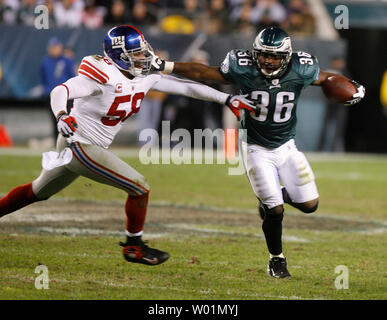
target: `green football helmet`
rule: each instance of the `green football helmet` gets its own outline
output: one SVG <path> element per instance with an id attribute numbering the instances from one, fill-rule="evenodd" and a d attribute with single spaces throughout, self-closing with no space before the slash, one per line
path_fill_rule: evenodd
<path id="1" fill-rule="evenodd" d="M 277 27 L 269 27 L 262 30 L 257 36 L 254 41 L 253 46 L 253 59 L 265 77 L 272 78 L 278 76 L 287 66 L 291 59 L 292 51 L 291 40 L 289 36 L 286 32 L 281 29 Z M 277 69 L 270 72 L 264 70 L 263 66 L 259 59 L 260 55 L 271 55 L 276 57 L 280 57 L 280 63 Z"/>

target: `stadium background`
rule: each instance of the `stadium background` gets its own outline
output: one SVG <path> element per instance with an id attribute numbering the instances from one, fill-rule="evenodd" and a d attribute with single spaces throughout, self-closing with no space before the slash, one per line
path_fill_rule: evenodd
<path id="1" fill-rule="evenodd" d="M 387 75 L 386 51 L 387 1 L 262 0 L 258 1 L 230 0 L 146 0 L 148 1 L 125 1 L 127 11 L 119 22 L 135 24 L 144 32 L 154 48 L 167 50 L 171 59 L 187 61 L 208 51 L 210 64 L 218 65 L 231 48 L 251 48 L 253 38 L 260 28 L 275 21 L 256 17 L 260 5 L 269 3 L 280 23 L 292 36 L 294 47 L 317 55 L 322 68 L 329 68 L 332 57 L 343 57 L 347 64 L 347 73 L 367 87 L 366 99 L 353 107 L 329 106 L 319 87 L 309 87 L 303 94 L 298 110 L 299 118 L 297 144 L 302 151 L 340 151 L 336 152 L 307 152 L 318 186 L 321 200 L 317 214 L 305 215 L 285 204 L 284 247 L 292 279 L 285 282 L 266 276 L 268 254 L 256 209 L 257 201 L 245 176 L 227 174 L 232 165 L 146 165 L 141 163 L 136 149 L 139 118 L 130 118 L 115 142 L 112 151 L 144 175 L 151 184 L 152 190 L 144 237 L 151 246 L 168 251 L 171 256 L 167 263 L 150 269 L 138 264 L 126 264 L 117 243 L 122 240 L 125 221 L 123 211 L 124 192 L 82 177 L 47 201 L 35 203 L 0 220 L 0 300 L 51 299 L 105 299 L 132 300 L 133 307 L 120 309 L 141 311 L 139 300 L 170 300 L 169 305 L 184 300 L 203 300 L 203 304 L 214 299 L 248 300 L 251 304 L 259 300 L 316 300 L 345 299 L 386 300 L 387 199 L 386 115 L 387 91 L 381 96 L 382 75 Z M 75 67 L 84 55 L 102 53 L 102 39 L 111 22 L 110 5 L 103 1 L 92 4 L 85 0 L 70 1 L 0 0 L 0 130 L 6 128 L 14 143 L 15 148 L 0 148 L 0 198 L 16 186 L 36 179 L 41 169 L 41 153 L 52 147 L 52 118 L 47 102 L 41 95 L 40 68 L 45 55 L 47 43 L 54 35 L 73 51 Z M 163 108 L 163 120 L 177 118 L 173 123 L 174 128 L 222 125 L 222 105 L 203 106 L 202 102 L 169 97 Z M 48 29 L 39 30 L 34 27 L 36 6 L 43 3 L 56 5 Z M 49 290 L 37 290 L 36 281 L 39 277 L 35 269 L 43 265 L 49 269 Z M 343 22 L 335 10 L 344 3 L 349 11 L 349 29 L 335 29 L 335 21 Z M 349 288 L 337 287 L 337 267 L 345 266 L 349 272 Z M 343 134 L 344 145 L 337 144 L 334 135 L 339 113 L 347 124 Z M 227 8 L 215 14 L 205 5 L 225 3 Z M 203 118 L 212 122 L 195 122 L 199 110 L 213 110 Z M 183 6 L 196 3 L 203 6 L 193 14 Z M 325 115 L 333 115 L 328 128 L 324 131 Z M 62 9 L 66 2 L 73 9 L 68 16 Z M 289 303 L 279 309 L 289 316 Z M 320 146 L 323 130 L 329 138 Z M 76 12 L 85 18 L 76 20 Z M 241 304 L 241 312 L 248 310 Z M 143 14 L 141 19 L 133 13 Z M 223 87 L 231 92 L 235 88 Z M 12 315 L 16 312 L 12 302 Z"/>
<path id="2" fill-rule="evenodd" d="M 257 18 L 257 8 L 267 1 L 205 1 L 195 0 L 187 1 L 148 0 L 144 1 L 125 1 L 126 10 L 120 22 L 138 26 L 154 48 L 164 50 L 173 61 L 186 61 L 192 59 L 199 50 L 207 51 L 210 65 L 219 65 L 230 48 L 251 48 L 254 37 L 260 28 L 269 25 L 280 25 L 292 35 L 294 49 L 308 52 L 318 56 L 321 69 L 329 69 L 331 60 L 336 57 L 343 57 L 347 64 L 347 74 L 366 86 L 367 94 L 363 102 L 344 111 L 341 121 L 345 124 L 343 146 L 334 148 L 333 133 L 338 122 L 333 120 L 326 129 L 323 128 L 327 102 L 319 88 L 310 87 L 305 91 L 299 104 L 298 112 L 299 118 L 297 142 L 301 150 L 312 151 L 387 152 L 387 117 L 380 99 L 380 90 L 383 73 L 387 70 L 386 44 L 387 6 L 386 1 L 301 1 L 297 0 L 269 1 L 268 9 L 278 13 Z M 51 136 L 52 127 L 51 115 L 42 97 L 40 69 L 49 39 L 55 36 L 68 48 L 73 51 L 76 67 L 84 55 L 102 54 L 102 40 L 106 32 L 113 23 L 111 13 L 113 2 L 99 1 L 26 1 L 6 0 L 1 3 L 0 48 L 0 124 L 4 125 L 14 144 L 29 144 L 33 141 L 42 141 Z M 124 129 L 114 142 L 118 145 L 136 145 L 137 135 L 135 118 L 127 122 Z M 34 24 L 39 14 L 35 9 L 40 4 L 49 5 L 50 11 L 49 29 L 35 29 Z M 335 8 L 344 3 L 349 10 L 349 29 L 335 29 L 334 24 L 341 12 L 335 13 Z M 57 13 L 67 2 L 72 13 L 71 23 Z M 177 114 L 182 109 L 172 99 L 168 101 Z M 213 3 L 223 3 L 224 7 L 217 12 L 211 8 Z M 74 24 L 76 12 L 82 15 L 78 25 Z M 282 6 L 286 16 L 280 16 L 277 6 Z M 304 22 L 293 22 L 292 16 L 298 16 Z M 235 92 L 233 87 L 221 87 L 224 91 Z M 325 134 L 327 138 L 323 144 L 320 137 Z M 217 121 L 214 126 L 221 126 L 223 122 Z M 214 18 L 220 24 L 214 26 Z M 160 121 L 165 119 L 165 111 Z"/>

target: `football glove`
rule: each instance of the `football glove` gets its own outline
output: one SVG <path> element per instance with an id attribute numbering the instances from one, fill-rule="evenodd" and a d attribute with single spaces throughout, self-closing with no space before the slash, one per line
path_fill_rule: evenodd
<path id="1" fill-rule="evenodd" d="M 246 96 L 248 95 L 234 95 L 236 96 L 229 95 L 225 103 L 226 107 L 227 105 L 237 118 L 239 121 L 240 119 L 240 111 L 241 109 L 245 109 L 251 111 L 255 111 L 256 107 L 253 103 L 253 101 L 247 99 Z"/>
<path id="2" fill-rule="evenodd" d="M 57 122 L 57 126 L 58 132 L 67 138 L 73 135 L 76 130 L 77 126 L 77 123 L 75 118 L 65 113 L 58 118 Z"/>
<path id="3" fill-rule="evenodd" d="M 361 100 L 362 100 L 365 95 L 365 87 L 362 85 L 361 85 L 354 80 L 349 81 L 356 86 L 355 87 L 357 88 L 357 92 L 351 97 L 354 98 L 345 102 L 345 105 L 349 106 L 357 103 Z"/>
<path id="4" fill-rule="evenodd" d="M 151 65 L 151 71 L 157 71 L 161 72 L 170 73 L 173 71 L 174 66 L 174 62 L 166 61 L 158 57 L 154 52 L 150 50 L 149 52 L 152 56 Z"/>

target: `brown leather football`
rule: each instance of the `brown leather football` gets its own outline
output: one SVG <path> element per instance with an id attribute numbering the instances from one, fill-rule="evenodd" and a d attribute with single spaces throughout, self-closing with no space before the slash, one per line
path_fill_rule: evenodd
<path id="1" fill-rule="evenodd" d="M 347 101 L 352 99 L 353 94 L 357 93 L 357 90 L 354 84 L 350 82 L 347 78 L 342 76 L 338 75 L 336 76 L 331 76 L 324 81 L 322 85 L 323 92 L 328 99 L 334 102 L 343 103 Z"/>

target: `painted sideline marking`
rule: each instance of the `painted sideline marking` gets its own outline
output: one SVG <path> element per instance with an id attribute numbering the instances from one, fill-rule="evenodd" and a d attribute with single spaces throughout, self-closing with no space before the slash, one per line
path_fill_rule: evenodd
<path id="1" fill-rule="evenodd" d="M 340 153 L 318 152 L 304 152 L 310 162 L 314 161 L 333 162 L 337 161 L 350 162 L 378 161 L 387 162 L 387 156 L 383 154 L 363 153 Z M 30 156 L 31 157 L 41 156 L 42 153 L 51 150 L 55 150 L 55 148 L 43 148 L 37 149 L 25 147 L 13 147 L 11 148 L 0 148 L 0 155 Z M 138 158 L 139 148 L 126 148 L 114 146 L 108 149 L 119 156 L 133 158 Z M 217 156 L 218 155 L 214 154 L 214 161 Z"/>

